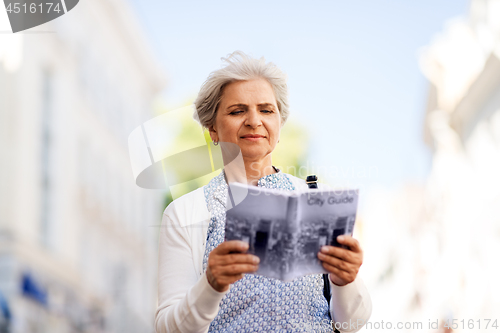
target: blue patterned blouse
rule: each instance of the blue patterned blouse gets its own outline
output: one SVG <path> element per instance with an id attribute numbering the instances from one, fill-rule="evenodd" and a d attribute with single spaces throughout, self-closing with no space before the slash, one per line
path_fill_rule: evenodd
<path id="1" fill-rule="evenodd" d="M 328 304 L 323 294 L 323 283 L 322 274 L 307 275 L 290 282 L 286 282 L 253 274 L 246 274 L 242 279 L 232 284 L 229 292 L 225 295 L 220 304 L 220 309 L 217 315 L 210 325 L 209 332 L 333 332 L 329 314 Z M 208 227 L 207 239 L 203 262 L 203 270 L 206 270 L 209 253 L 224 241 L 225 227 L 225 209 L 228 186 L 223 171 L 215 177 L 204 188 L 206 203 L 211 215 L 211 220 Z M 283 173 L 275 173 L 259 179 L 257 186 L 291 191 L 295 190 L 293 184 L 287 175 Z"/>

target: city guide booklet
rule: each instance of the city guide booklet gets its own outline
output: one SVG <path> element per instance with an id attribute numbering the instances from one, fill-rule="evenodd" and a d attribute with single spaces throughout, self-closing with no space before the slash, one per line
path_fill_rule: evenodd
<path id="1" fill-rule="evenodd" d="M 260 259 L 259 268 L 256 274 L 285 281 L 289 281 L 308 274 L 328 273 L 322 266 L 317 254 L 323 245 L 328 245 L 344 247 L 335 240 L 338 235 L 352 235 L 356 216 L 359 190 L 355 189 L 332 190 L 310 189 L 305 191 L 295 192 L 264 188 L 238 183 L 230 183 L 226 214 L 225 235 L 226 240 L 241 240 L 249 243 L 248 253 L 257 255 Z"/>

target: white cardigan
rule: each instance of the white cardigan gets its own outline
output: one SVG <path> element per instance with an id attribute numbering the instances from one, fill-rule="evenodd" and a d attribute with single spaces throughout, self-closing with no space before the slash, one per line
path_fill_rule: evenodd
<path id="1" fill-rule="evenodd" d="M 206 242 L 208 225 L 210 221 L 210 214 L 206 205 L 203 186 L 173 201 L 164 211 L 160 230 L 159 245 L 158 296 L 158 306 L 155 318 L 155 328 L 157 333 L 166 333 L 181 332 L 186 333 L 207 332 L 211 322 L 216 316 L 219 310 L 219 304 L 227 292 L 218 292 L 210 286 L 202 268 L 202 263 Z M 332 293 L 330 304 L 331 316 L 336 323 L 365 323 L 371 315 L 371 298 L 359 275 L 353 282 L 345 286 L 340 287 L 330 283 Z M 307 189 L 307 185 L 304 180 L 287 174 L 297 190 Z M 341 332 L 357 332 L 361 327 L 352 328 L 357 325 L 352 324 L 346 329 L 340 329 Z M 319 184 L 318 188 L 325 188 L 324 184 Z"/>

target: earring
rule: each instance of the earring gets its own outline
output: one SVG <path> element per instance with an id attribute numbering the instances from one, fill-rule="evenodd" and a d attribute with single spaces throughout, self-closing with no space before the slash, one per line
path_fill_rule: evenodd
<path id="1" fill-rule="evenodd" d="M 218 146 L 219 142 L 217 141 L 213 141 L 214 146 Z"/>

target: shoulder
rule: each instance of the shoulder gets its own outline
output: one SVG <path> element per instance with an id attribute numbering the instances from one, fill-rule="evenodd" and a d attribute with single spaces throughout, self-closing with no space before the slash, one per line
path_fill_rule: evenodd
<path id="1" fill-rule="evenodd" d="M 200 187 L 172 201 L 165 209 L 163 214 L 173 220 L 177 220 L 182 225 L 187 225 L 200 222 L 206 219 L 208 215 L 208 210 L 206 206 L 204 194 L 204 187 Z"/>
<path id="2" fill-rule="evenodd" d="M 302 191 L 300 190 L 306 190 L 308 187 L 305 181 L 305 179 L 302 179 L 293 175 L 286 173 L 284 173 L 290 180 L 294 186 L 296 190 Z"/>

